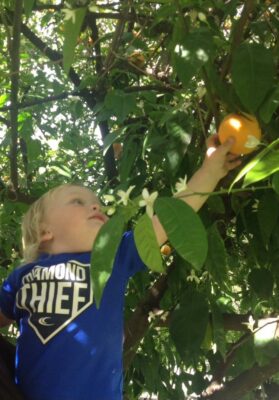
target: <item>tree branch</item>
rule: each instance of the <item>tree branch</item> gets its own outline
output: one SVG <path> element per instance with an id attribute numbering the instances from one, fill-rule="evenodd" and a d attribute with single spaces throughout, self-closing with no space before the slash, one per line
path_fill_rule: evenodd
<path id="1" fill-rule="evenodd" d="M 108 54 L 106 59 L 104 63 L 104 70 L 105 75 L 108 72 L 112 65 L 115 59 L 115 55 L 116 51 L 118 48 L 124 31 L 125 25 L 126 19 L 127 21 L 128 7 L 128 3 L 129 2 L 125 1 L 123 6 L 124 10 L 121 14 L 121 17 L 118 22 L 115 31 L 111 46 Z"/>
<path id="2" fill-rule="evenodd" d="M 149 326 L 149 321 L 148 319 L 150 311 L 155 308 L 159 308 L 159 303 L 165 292 L 167 288 L 167 283 L 169 274 L 173 267 L 174 266 L 170 266 L 167 275 L 162 275 L 148 291 L 144 298 L 140 302 L 137 307 L 132 316 L 127 322 L 125 328 L 124 355 L 124 365 L 125 369 L 128 369 L 135 355 L 138 346 L 141 340 L 144 336 Z"/>
<path id="3" fill-rule="evenodd" d="M 70 96 L 78 96 L 80 95 L 80 91 L 74 91 L 72 92 L 66 92 L 56 95 L 51 96 L 44 98 L 35 98 L 34 100 L 30 100 L 22 103 L 18 103 L 17 108 L 20 109 L 31 107 L 53 101 L 65 99 Z M 5 112 L 12 109 L 13 105 L 12 104 L 9 106 L 4 106 L 0 108 L 0 112 Z"/>
<path id="4" fill-rule="evenodd" d="M 247 0 L 244 2 L 244 6 L 242 12 L 242 13 L 239 19 L 236 23 L 234 28 L 231 33 L 231 50 L 226 59 L 222 67 L 220 75 L 223 79 L 227 74 L 230 68 L 232 57 L 235 50 L 240 44 L 242 40 L 244 33 L 244 31 L 248 22 L 250 14 L 254 9 L 256 4 L 256 0 Z"/>
<path id="5" fill-rule="evenodd" d="M 23 34 L 44 54 L 52 61 L 58 63 L 62 68 L 62 54 L 58 52 L 51 49 L 25 25 L 23 23 L 22 30 Z M 109 149 L 104 158 L 104 162 L 107 176 L 109 181 L 114 181 L 117 174 L 114 157 L 113 156 L 112 149 Z M 87 104 L 90 109 L 93 110 L 96 104 L 98 98 L 103 95 L 102 93 L 90 91 L 85 88 L 79 91 L 79 96 L 83 98 Z M 81 82 L 80 78 L 73 68 L 70 67 L 69 76 L 74 85 L 78 88 Z M 103 139 L 108 133 L 108 127 L 107 123 L 101 123 L 100 127 Z M 102 91 L 102 88 L 99 90 Z"/>
<path id="6" fill-rule="evenodd" d="M 279 371 L 279 357 L 274 357 L 268 365 L 260 366 L 256 365 L 249 370 L 244 372 L 231 381 L 227 382 L 222 388 L 211 395 L 202 395 L 202 398 L 208 400 L 238 400 L 250 391 L 254 389 L 267 380 L 272 376 Z"/>
<path id="7" fill-rule="evenodd" d="M 23 0 L 15 0 L 15 10 L 13 20 L 13 34 L 12 45 L 10 50 L 11 66 L 11 103 L 13 107 L 10 111 L 10 128 L 11 136 L 10 159 L 10 164 L 11 180 L 14 190 L 17 191 L 18 187 L 18 164 L 17 160 L 18 142 L 18 102 L 19 80 L 20 58 L 19 51 L 20 53 L 20 41 L 21 23 L 23 8 Z"/>

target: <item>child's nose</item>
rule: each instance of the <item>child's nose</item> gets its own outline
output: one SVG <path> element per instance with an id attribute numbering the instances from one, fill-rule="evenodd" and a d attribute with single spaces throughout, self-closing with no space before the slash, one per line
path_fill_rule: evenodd
<path id="1" fill-rule="evenodd" d="M 91 205 L 91 208 L 95 211 L 100 211 L 100 205 L 101 204 L 95 203 Z"/>

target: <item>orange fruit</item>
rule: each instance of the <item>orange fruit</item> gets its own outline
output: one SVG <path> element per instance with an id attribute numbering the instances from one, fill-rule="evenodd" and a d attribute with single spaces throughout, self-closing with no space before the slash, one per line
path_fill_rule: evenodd
<path id="1" fill-rule="evenodd" d="M 169 256 L 170 255 L 172 250 L 171 251 L 171 247 L 167 244 L 166 244 L 162 246 L 160 250 L 162 255 L 167 256 Z"/>
<path id="2" fill-rule="evenodd" d="M 219 127 L 218 132 L 218 136 L 221 143 L 223 143 L 230 137 L 234 137 L 236 141 L 230 151 L 231 153 L 239 155 L 243 154 L 247 154 L 253 152 L 257 147 L 260 142 L 261 136 L 262 136 L 261 129 L 256 118 L 254 116 L 247 114 L 228 114 L 222 121 Z"/>

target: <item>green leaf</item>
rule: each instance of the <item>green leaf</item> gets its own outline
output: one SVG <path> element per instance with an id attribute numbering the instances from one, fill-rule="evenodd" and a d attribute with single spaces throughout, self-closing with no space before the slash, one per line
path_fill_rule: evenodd
<path id="1" fill-rule="evenodd" d="M 277 88 L 273 90 L 271 94 L 268 98 L 259 109 L 259 113 L 261 118 L 266 124 L 270 122 L 271 119 L 274 112 L 278 109 L 279 103 L 279 89 L 277 86 Z"/>
<path id="2" fill-rule="evenodd" d="M 27 143 L 27 154 L 29 161 L 30 162 L 36 160 L 40 155 L 42 150 L 41 147 L 41 142 L 37 139 L 29 139 L 29 140 Z"/>
<path id="3" fill-rule="evenodd" d="M 275 72 L 273 58 L 271 50 L 268 50 L 264 45 L 258 44 L 243 43 L 234 53 L 232 65 L 232 78 L 234 87 L 243 105 L 250 111 L 254 113 L 262 103 L 266 95 L 272 86 Z"/>
<path id="4" fill-rule="evenodd" d="M 220 352 L 223 357 L 225 357 L 226 353 L 226 333 L 225 335 L 223 316 L 221 311 L 218 305 L 212 302 L 211 307 L 212 317 L 213 339 L 217 346 L 218 351 Z"/>
<path id="5" fill-rule="evenodd" d="M 130 177 L 131 177 L 132 171 L 135 164 L 136 159 L 138 156 L 138 147 L 139 149 L 138 142 L 132 137 L 128 139 L 124 145 L 124 150 L 122 155 L 120 164 L 119 169 L 119 173 L 121 178 L 121 182 L 128 182 Z"/>
<path id="6" fill-rule="evenodd" d="M 29 17 L 32 11 L 35 1 L 36 0 L 24 0 L 24 8 L 26 16 Z"/>
<path id="7" fill-rule="evenodd" d="M 181 200 L 173 198 L 158 198 L 155 203 L 155 211 L 161 223 L 165 230 L 169 240 L 172 245 L 180 255 L 184 259 L 193 265 L 195 269 L 199 270 L 204 263 L 207 253 L 208 245 L 206 231 L 197 213 L 187 204 Z"/>
<path id="8" fill-rule="evenodd" d="M 193 290 L 188 290 L 182 295 L 180 303 L 173 313 L 170 322 L 170 334 L 179 353 L 184 360 L 198 353 L 206 332 L 209 316 L 208 306 L 204 294 L 198 292 Z"/>
<path id="9" fill-rule="evenodd" d="M 254 167 L 254 168 L 247 173 L 244 179 L 243 187 L 247 187 L 247 186 L 264 179 L 271 175 L 277 171 L 279 171 L 279 150 L 274 150 L 270 152 L 259 161 Z"/>
<path id="10" fill-rule="evenodd" d="M 277 224 L 277 221 L 279 213 L 279 203 L 274 192 L 266 192 L 260 200 L 258 208 L 258 215 L 257 213 L 260 229 L 264 243 L 268 244 L 272 232 Z"/>
<path id="11" fill-rule="evenodd" d="M 275 192 L 279 195 L 279 172 L 278 172 L 274 174 L 272 180 L 272 186 Z"/>
<path id="12" fill-rule="evenodd" d="M 6 94 L 2 94 L 4 95 L 0 95 L 0 108 L 2 108 L 5 104 L 9 98 L 10 97 Z"/>
<path id="13" fill-rule="evenodd" d="M 52 170 L 56 171 L 59 175 L 64 176 L 68 178 L 71 178 L 72 176 L 71 170 L 66 166 L 51 165 L 49 169 Z"/>
<path id="14" fill-rule="evenodd" d="M 91 275 L 93 287 L 93 294 L 96 302 L 96 306 L 99 307 L 104 288 L 112 272 L 113 267 L 116 254 L 124 232 L 125 226 L 123 219 L 119 216 L 115 215 L 105 224 L 101 228 L 94 243 L 91 256 Z"/>
<path id="15" fill-rule="evenodd" d="M 110 147 L 114 142 L 118 141 L 119 137 L 126 131 L 126 128 L 122 128 L 115 131 L 114 131 L 108 134 L 105 138 L 103 144 L 103 155 L 105 155 Z"/>
<path id="16" fill-rule="evenodd" d="M 64 35 L 63 56 L 63 64 L 65 73 L 68 74 L 71 66 L 73 62 L 75 49 L 77 41 L 86 12 L 86 8 L 85 7 L 81 8 L 78 8 L 74 10 L 67 9 L 73 13 L 73 18 L 67 19 L 64 26 Z"/>
<path id="17" fill-rule="evenodd" d="M 207 259 L 206 262 L 206 266 L 210 274 L 216 282 L 222 285 L 227 281 L 227 256 L 223 239 L 222 239 L 215 223 L 208 230 L 208 242 L 209 246 Z"/>
<path id="18" fill-rule="evenodd" d="M 181 39 L 174 43 L 173 58 L 173 65 L 176 72 L 183 85 L 187 87 L 189 83 L 193 76 L 197 74 L 202 66 L 209 62 L 214 51 L 214 42 L 210 31 L 201 29 L 194 32 L 186 34 L 183 30 L 182 36 L 185 40 L 181 40 Z M 178 34 L 176 31 L 176 35 Z"/>
<path id="19" fill-rule="evenodd" d="M 238 375 L 246 370 L 250 369 L 255 363 L 255 356 L 254 351 L 253 336 L 252 338 L 248 338 L 248 340 L 238 347 L 235 353 L 235 360 L 234 362 L 229 369 L 231 375 L 232 373 L 234 377 Z M 245 400 L 242 397 L 241 400 Z"/>
<path id="20" fill-rule="evenodd" d="M 120 90 L 112 90 L 110 91 L 109 91 L 105 98 L 105 100 L 104 104 L 107 109 L 111 111 L 112 115 L 116 116 L 119 122 L 123 122 L 129 113 L 135 110 L 137 106 L 136 99 L 136 95 L 134 94 L 128 94 Z"/>
<path id="21" fill-rule="evenodd" d="M 211 213 L 220 214 L 225 214 L 225 208 L 223 200 L 221 196 L 219 196 L 213 195 L 215 196 L 210 196 L 207 201 L 207 206 L 209 210 Z"/>
<path id="22" fill-rule="evenodd" d="M 270 271 L 265 268 L 260 268 L 262 269 L 253 269 L 248 276 L 248 282 L 252 289 L 260 298 L 267 299 L 272 295 L 272 293 L 274 282 L 273 277 Z"/>
<path id="23" fill-rule="evenodd" d="M 232 183 L 229 189 L 229 192 L 235 184 L 247 174 L 254 169 L 261 160 L 272 151 L 275 151 L 273 150 L 279 143 L 279 139 L 277 139 L 266 147 L 263 151 L 258 154 L 247 164 L 245 166 L 238 174 Z M 244 185 L 243 186 L 245 188 L 248 184 Z M 267 176 L 270 175 L 269 172 Z M 257 180 L 253 181 L 256 182 Z M 277 164 L 278 166 L 278 161 Z"/>
<path id="24" fill-rule="evenodd" d="M 138 221 L 134 233 L 135 241 L 138 252 L 143 262 L 153 271 L 160 272 L 164 272 L 164 270 L 162 262 L 162 258 L 160 252 L 158 243 L 155 234 L 153 227 L 152 221 L 148 215 L 144 214 Z"/>

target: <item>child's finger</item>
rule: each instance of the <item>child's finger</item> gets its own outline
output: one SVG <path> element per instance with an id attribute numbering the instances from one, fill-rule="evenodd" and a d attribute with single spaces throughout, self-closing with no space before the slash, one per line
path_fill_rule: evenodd
<path id="1" fill-rule="evenodd" d="M 229 153 L 231 149 L 235 142 L 235 138 L 233 137 L 229 137 L 225 142 L 218 147 L 218 151 L 219 150 L 221 154 L 225 155 Z"/>
<path id="2" fill-rule="evenodd" d="M 225 164 L 225 166 L 228 171 L 233 169 L 237 167 L 241 164 L 242 161 L 239 159 L 237 159 L 233 161 L 227 161 Z"/>
<path id="3" fill-rule="evenodd" d="M 227 161 L 232 161 L 240 159 L 240 156 L 235 154 L 230 153 L 228 154 L 227 155 Z"/>

